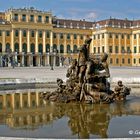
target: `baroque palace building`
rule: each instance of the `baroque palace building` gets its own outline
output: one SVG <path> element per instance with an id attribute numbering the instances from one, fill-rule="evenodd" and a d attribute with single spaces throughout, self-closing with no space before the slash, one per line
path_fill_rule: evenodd
<path id="1" fill-rule="evenodd" d="M 83 20 L 78 20 L 60 19 L 52 15 L 52 12 L 46 12 L 37 10 L 32 7 L 31 8 L 15 9 L 9 9 L 6 11 L 0 13 L 0 66 L 10 66 L 9 60 L 7 56 L 12 55 L 19 66 L 49 66 L 52 62 L 54 66 L 59 66 L 62 60 L 61 58 L 77 58 L 77 51 L 79 47 L 83 45 L 87 35 L 90 35 L 92 38 L 92 42 L 90 48 L 90 53 L 94 56 L 98 56 L 105 52 L 109 53 L 109 61 L 110 65 L 115 66 L 140 66 L 140 20 L 116 19 L 112 18 L 95 22 L 91 22 Z"/>

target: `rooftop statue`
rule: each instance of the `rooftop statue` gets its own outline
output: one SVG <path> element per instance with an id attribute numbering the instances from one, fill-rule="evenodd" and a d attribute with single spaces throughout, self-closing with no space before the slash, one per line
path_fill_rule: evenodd
<path id="1" fill-rule="evenodd" d="M 92 40 L 88 35 L 86 40 L 84 44 L 79 49 L 78 60 L 74 59 L 72 61 L 70 66 L 67 71 L 66 77 L 68 78 L 65 84 L 63 80 L 58 78 L 57 81 L 58 88 L 54 92 L 43 94 L 43 98 L 50 101 L 63 102 L 67 103 L 73 101 L 91 103 L 110 103 L 116 100 L 125 100 L 127 95 L 129 95 L 131 89 L 125 86 L 119 81 L 117 86 L 116 86 L 114 91 L 110 89 L 110 84 L 108 81 L 109 76 L 110 78 L 110 73 L 108 64 L 107 59 L 108 59 L 108 55 L 109 54 L 105 53 L 99 58 L 101 59 L 92 58 L 90 57 L 89 52 L 90 48 L 90 44 Z"/>

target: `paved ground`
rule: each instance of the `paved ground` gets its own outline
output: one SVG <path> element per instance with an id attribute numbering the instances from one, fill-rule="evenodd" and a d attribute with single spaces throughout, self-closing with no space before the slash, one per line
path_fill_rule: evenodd
<path id="1" fill-rule="evenodd" d="M 67 69 L 68 68 L 61 67 L 57 67 L 53 69 L 55 70 L 50 70 L 50 67 L 16 67 L 15 69 L 11 68 L 0 68 L 0 76 L 1 80 L 6 80 L 14 78 L 14 79 L 33 80 L 41 80 L 43 83 L 43 80 L 49 82 L 49 81 L 52 82 L 56 81 L 56 78 L 62 78 L 64 80 L 66 79 L 65 76 Z M 140 67 L 111 67 L 110 70 L 111 76 L 110 80 L 111 82 L 115 82 L 120 79 L 121 81 L 121 79 L 126 82 L 140 83 Z M 7 78 L 9 79 L 4 79 Z"/>

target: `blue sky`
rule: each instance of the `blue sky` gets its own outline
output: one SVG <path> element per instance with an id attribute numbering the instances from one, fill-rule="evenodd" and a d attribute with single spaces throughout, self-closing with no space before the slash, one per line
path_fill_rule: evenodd
<path id="1" fill-rule="evenodd" d="M 140 0 L 0 0 L 0 11 L 4 11 L 9 8 L 11 7 L 15 8 L 32 7 L 32 6 L 40 10 L 50 11 L 51 10 L 53 14 L 54 15 L 60 18 L 73 19 L 85 19 L 90 21 L 94 21 L 106 19 L 110 17 L 117 18 L 126 19 L 124 18 L 133 19 L 140 19 Z"/>

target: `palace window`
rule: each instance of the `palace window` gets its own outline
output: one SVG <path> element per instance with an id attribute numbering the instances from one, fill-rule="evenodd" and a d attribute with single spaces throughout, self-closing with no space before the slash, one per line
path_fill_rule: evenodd
<path id="1" fill-rule="evenodd" d="M 102 34 L 102 38 L 104 38 L 104 34 Z"/>
<path id="2" fill-rule="evenodd" d="M 134 57 L 133 61 L 135 65 L 136 63 L 136 59 Z"/>
<path id="3" fill-rule="evenodd" d="M 98 53 L 100 53 L 100 47 L 98 47 Z"/>
<path id="4" fill-rule="evenodd" d="M 134 39 L 136 39 L 136 34 L 134 34 Z"/>
<path id="5" fill-rule="evenodd" d="M 53 52 L 56 52 L 57 50 L 57 45 L 55 44 L 53 44 Z M 64 46 L 62 45 L 60 45 L 60 52 L 64 50 Z"/>
<path id="6" fill-rule="evenodd" d="M 31 31 L 31 37 L 34 37 L 35 36 L 35 32 L 33 31 Z"/>
<path id="7" fill-rule="evenodd" d="M 38 18 L 38 22 L 42 22 L 42 16 L 39 15 Z"/>
<path id="8" fill-rule="evenodd" d="M 71 49 L 70 45 L 67 45 L 67 53 L 71 53 Z"/>
<path id="9" fill-rule="evenodd" d="M 121 38 L 124 39 L 124 35 L 122 33 Z"/>
<path id="10" fill-rule="evenodd" d="M 110 38 L 112 38 L 112 34 L 110 32 L 109 37 Z"/>
<path id="11" fill-rule="evenodd" d="M 73 49 L 73 53 L 77 53 L 78 52 L 77 47 L 77 45 L 74 45 Z"/>
<path id="12" fill-rule="evenodd" d="M 0 43 L 0 52 L 2 52 L 2 43 Z"/>
<path id="13" fill-rule="evenodd" d="M 18 37 L 19 35 L 19 34 L 18 30 L 15 30 L 15 36 Z"/>
<path id="14" fill-rule="evenodd" d="M 39 31 L 39 38 L 42 38 L 42 31 Z"/>
<path id="15" fill-rule="evenodd" d="M 47 53 L 50 52 L 50 44 L 46 44 L 46 51 Z"/>
<path id="16" fill-rule="evenodd" d="M 116 34 L 116 39 L 118 39 L 118 34 Z"/>
<path id="17" fill-rule="evenodd" d="M 47 38 L 50 38 L 50 32 L 48 31 L 46 31 L 46 34 Z"/>
<path id="18" fill-rule="evenodd" d="M 125 59 L 123 57 L 122 59 L 122 64 L 126 63 L 125 62 Z"/>
<path id="19" fill-rule="evenodd" d="M 83 35 L 80 35 L 80 39 L 83 40 Z"/>
<path id="20" fill-rule="evenodd" d="M 43 53 L 43 45 L 41 44 L 39 44 L 38 48 L 38 52 L 41 53 Z"/>
<path id="21" fill-rule="evenodd" d="M 10 31 L 6 31 L 6 36 L 10 36 Z"/>
<path id="22" fill-rule="evenodd" d="M 46 22 L 49 23 L 49 16 L 46 16 Z"/>
<path id="23" fill-rule="evenodd" d="M 26 21 L 26 15 L 24 13 L 22 16 L 22 21 Z"/>
<path id="24" fill-rule="evenodd" d="M 14 16 L 14 20 L 17 21 L 18 21 L 18 14 L 15 14 Z"/>
<path id="25" fill-rule="evenodd" d="M 26 37 L 27 36 L 26 31 L 27 30 L 23 30 L 23 37 Z"/>
<path id="26" fill-rule="evenodd" d="M 53 33 L 53 38 L 56 38 L 56 33 Z"/>
<path id="27" fill-rule="evenodd" d="M 63 35 L 64 34 L 60 33 L 60 39 L 63 39 Z"/>
<path id="28" fill-rule="evenodd" d="M 30 21 L 33 22 L 34 20 L 34 15 L 30 15 Z"/>
<path id="29" fill-rule="evenodd" d="M 70 39 L 70 34 L 67 34 L 67 39 Z"/>
<path id="30" fill-rule="evenodd" d="M 2 36 L 2 31 L 0 29 L 0 36 Z"/>
<path id="31" fill-rule="evenodd" d="M 140 63 L 140 57 L 139 59 L 139 65 Z"/>
<path id="32" fill-rule="evenodd" d="M 125 53 L 125 50 L 123 45 L 121 48 L 121 53 Z"/>
<path id="33" fill-rule="evenodd" d="M 104 47 L 103 45 L 102 47 L 102 52 L 104 53 L 105 52 Z"/>
<path id="34" fill-rule="evenodd" d="M 130 39 L 130 35 L 128 33 L 127 38 L 128 39 Z"/>
<path id="35" fill-rule="evenodd" d="M 96 35 L 93 36 L 95 41 L 96 38 Z"/>
<path id="36" fill-rule="evenodd" d="M 77 35 L 75 33 L 74 35 L 74 39 L 77 39 Z"/>
<path id="37" fill-rule="evenodd" d="M 60 53 L 64 53 L 64 46 L 62 45 L 60 45 Z"/>
<path id="38" fill-rule="evenodd" d="M 128 58 L 128 64 L 130 64 L 130 58 Z"/>
<path id="39" fill-rule="evenodd" d="M 27 53 L 27 44 L 25 42 L 22 46 L 22 51 L 25 53 Z"/>
<path id="40" fill-rule="evenodd" d="M 127 53 L 131 53 L 130 47 L 128 45 L 127 49 Z"/>
<path id="41" fill-rule="evenodd" d="M 137 53 L 137 49 L 135 45 L 134 48 L 134 53 Z"/>

